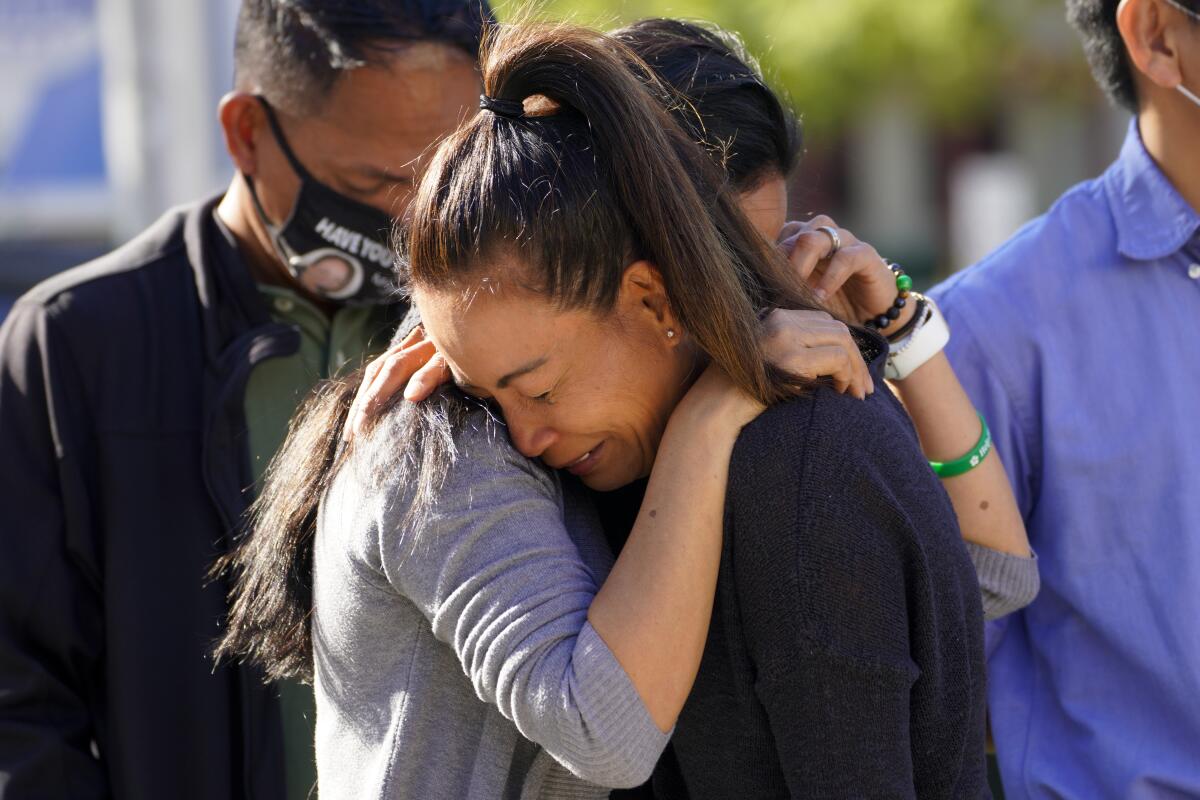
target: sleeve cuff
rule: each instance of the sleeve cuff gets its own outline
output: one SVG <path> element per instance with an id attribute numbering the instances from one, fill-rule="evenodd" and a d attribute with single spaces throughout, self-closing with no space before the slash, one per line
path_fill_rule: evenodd
<path id="1" fill-rule="evenodd" d="M 629 677 L 612 652 L 590 623 L 586 622 L 580 632 L 573 656 L 575 686 L 571 688 L 584 724 L 575 731 L 566 731 L 563 743 L 570 762 L 580 763 L 592 754 L 604 753 L 603 764 L 593 764 L 588 777 L 595 782 L 616 788 L 639 785 L 648 779 L 674 730 L 664 733 L 658 728 Z M 606 745 L 597 747 L 598 740 Z M 594 780 L 603 775 L 605 780 Z"/>
<path id="2" fill-rule="evenodd" d="M 1040 588 L 1040 578 L 1036 554 L 1026 557 L 1006 553 L 966 541 L 967 549 L 975 569 L 981 590 L 985 620 L 993 620 L 1024 608 L 1034 600 Z"/>

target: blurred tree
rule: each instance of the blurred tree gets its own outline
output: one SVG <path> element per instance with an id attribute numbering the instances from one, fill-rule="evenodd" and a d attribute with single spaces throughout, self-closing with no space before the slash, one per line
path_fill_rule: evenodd
<path id="1" fill-rule="evenodd" d="M 752 52 L 758 55 L 770 80 L 787 93 L 805 118 L 806 133 L 822 138 L 836 133 L 885 94 L 897 94 L 944 126 L 976 120 L 990 111 L 1023 50 L 1015 45 L 1026 41 L 1030 20 L 1051 13 L 1062 19 L 1062 0 L 922 0 L 913 3 L 890 0 L 840 0 L 834 3 L 808 0 L 548 0 L 539 5 L 545 15 L 605 27 L 648 16 L 668 16 L 710 20 L 741 34 Z M 527 3 L 503 3 L 501 15 Z M 1020 71 L 1029 67 L 1028 59 L 1020 59 Z"/>

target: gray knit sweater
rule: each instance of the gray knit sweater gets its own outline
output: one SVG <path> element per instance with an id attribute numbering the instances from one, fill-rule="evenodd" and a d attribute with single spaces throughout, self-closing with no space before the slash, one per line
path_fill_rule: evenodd
<path id="1" fill-rule="evenodd" d="M 413 503 L 410 481 L 364 479 L 362 469 L 378 465 L 351 462 L 341 470 L 322 503 L 314 556 L 314 615 L 312 625 L 315 662 L 317 760 L 321 800 L 376 798 L 466 799 L 606 797 L 609 787 L 636 786 L 647 779 L 669 738 L 653 722 L 625 672 L 587 620 L 587 611 L 613 562 L 589 502 L 564 489 L 554 474 L 520 456 L 477 410 L 453 435 L 458 460 L 445 476 L 431 518 L 416 526 L 405 518 Z M 367 447 L 358 462 L 375 457 Z"/>

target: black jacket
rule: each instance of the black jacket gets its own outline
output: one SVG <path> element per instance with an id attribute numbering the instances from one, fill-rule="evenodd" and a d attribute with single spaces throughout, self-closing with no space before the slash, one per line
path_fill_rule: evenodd
<path id="1" fill-rule="evenodd" d="M 177 798 L 283 798 L 284 788 L 281 721 L 276 696 L 249 667 L 214 666 L 209 654 L 226 609 L 224 584 L 205 584 L 205 571 L 228 546 L 241 521 L 253 480 L 245 437 L 244 388 L 255 363 L 296 352 L 300 339 L 293 328 L 272 322 L 244 263 L 213 222 L 214 200 L 171 211 L 135 240 L 101 259 L 41 283 L 17 302 L 0 331 L 0 799 L 114 797 L 126 800 Z"/>

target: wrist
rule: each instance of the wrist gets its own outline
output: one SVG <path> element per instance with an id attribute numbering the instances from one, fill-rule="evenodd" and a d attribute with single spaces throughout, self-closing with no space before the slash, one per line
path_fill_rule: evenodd
<path id="1" fill-rule="evenodd" d="M 724 438 L 731 442 L 736 439 L 742 427 L 750 422 L 763 410 L 763 406 L 736 387 L 720 368 L 710 366 L 683 397 L 671 415 L 670 424 L 707 437 Z"/>
<path id="2" fill-rule="evenodd" d="M 887 338 L 891 337 L 906 326 L 910 322 L 917 311 L 917 303 L 911 301 L 911 296 L 905 306 L 901 309 L 900 314 L 895 320 L 891 320 L 888 326 L 879 330 L 880 334 Z"/>
<path id="3" fill-rule="evenodd" d="M 921 311 L 914 321 L 911 332 L 896 341 L 889 341 L 889 353 L 885 368 L 885 376 L 888 380 L 901 381 L 907 378 L 942 351 L 950 339 L 950 330 L 935 303 L 929 298 L 915 294 Z"/>
<path id="4" fill-rule="evenodd" d="M 879 314 L 864 322 L 864 326 L 882 333 L 888 329 L 897 330 L 905 324 L 895 325 L 902 317 L 906 320 L 911 318 L 911 297 L 913 282 L 900 265 L 894 262 L 885 261 L 895 281 L 896 295 L 889 307 Z"/>

